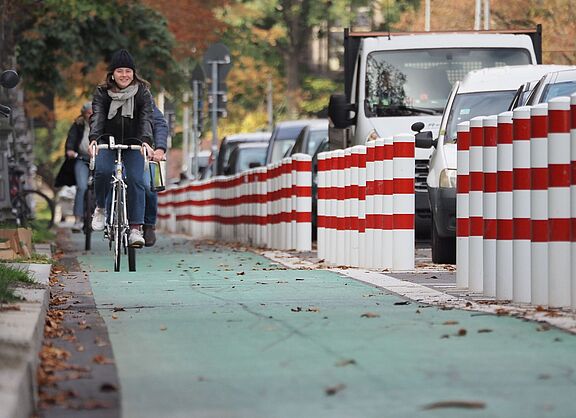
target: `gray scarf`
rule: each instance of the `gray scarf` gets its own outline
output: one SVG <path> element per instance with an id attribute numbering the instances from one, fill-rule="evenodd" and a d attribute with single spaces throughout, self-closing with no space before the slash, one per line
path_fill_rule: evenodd
<path id="1" fill-rule="evenodd" d="M 138 90 L 138 85 L 134 84 L 136 85 L 131 85 L 122 90 L 115 92 L 108 90 L 108 94 L 112 99 L 109 109 L 108 115 L 108 119 L 114 118 L 117 113 L 118 109 L 122 108 L 121 115 L 124 117 L 134 118 L 134 97 Z"/>

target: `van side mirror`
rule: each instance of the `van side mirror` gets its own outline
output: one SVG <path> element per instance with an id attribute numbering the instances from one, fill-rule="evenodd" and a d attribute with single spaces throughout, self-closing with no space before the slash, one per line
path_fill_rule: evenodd
<path id="1" fill-rule="evenodd" d="M 260 167 L 263 165 L 259 162 L 251 162 L 249 163 L 249 167 L 250 169 Z"/>
<path id="2" fill-rule="evenodd" d="M 328 109 L 328 116 L 334 126 L 339 129 L 343 129 L 348 127 L 355 123 L 356 116 L 350 117 L 349 114 L 350 111 L 356 113 L 356 106 L 347 102 L 346 96 L 343 94 L 332 94 L 330 97 Z"/>
<path id="3" fill-rule="evenodd" d="M 432 147 L 432 146 L 436 147 L 437 141 L 433 137 L 432 131 L 421 131 L 425 125 L 423 122 L 416 122 L 410 127 L 415 133 L 416 131 L 415 138 L 415 146 L 418 148 L 423 148 L 427 149 Z"/>

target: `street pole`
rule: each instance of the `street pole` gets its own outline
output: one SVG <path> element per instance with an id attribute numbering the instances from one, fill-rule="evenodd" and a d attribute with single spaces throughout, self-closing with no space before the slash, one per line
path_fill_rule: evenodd
<path id="1" fill-rule="evenodd" d="M 475 17 L 474 30 L 480 30 L 481 24 L 481 16 L 482 0 L 476 0 L 475 5 Z"/>
<path id="2" fill-rule="evenodd" d="M 211 115 L 212 127 L 212 152 L 215 156 L 218 148 L 218 108 L 218 61 L 211 61 L 212 71 L 212 83 L 211 87 L 212 93 Z"/>
<path id="3" fill-rule="evenodd" d="M 273 93 L 272 80 L 270 76 L 268 80 L 267 97 L 267 104 L 268 124 L 268 128 L 270 132 L 272 132 L 274 120 L 273 122 Z"/>
<path id="4" fill-rule="evenodd" d="M 190 110 L 188 102 L 189 100 L 189 95 L 187 91 L 183 95 L 183 122 L 182 155 L 181 173 L 184 173 L 185 176 L 187 176 L 189 163 L 188 159 L 189 155 L 189 116 Z"/>
<path id="5" fill-rule="evenodd" d="M 198 117 L 199 111 L 198 107 L 199 93 L 199 82 L 195 80 L 193 82 L 193 116 L 192 139 L 192 152 L 193 152 L 191 168 L 190 177 L 198 180 L 199 169 L 198 164 L 198 146 L 199 122 Z"/>
<path id="6" fill-rule="evenodd" d="M 484 28 L 485 30 L 489 30 L 490 28 L 490 0 L 484 0 Z"/>
<path id="7" fill-rule="evenodd" d="M 426 0 L 425 7 L 425 31 L 428 32 L 429 32 L 431 28 L 430 26 L 431 10 L 431 6 L 430 1 L 432 0 Z"/>

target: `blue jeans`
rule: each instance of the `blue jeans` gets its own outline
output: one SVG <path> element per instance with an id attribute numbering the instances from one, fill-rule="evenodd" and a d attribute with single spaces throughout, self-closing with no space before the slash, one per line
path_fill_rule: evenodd
<path id="1" fill-rule="evenodd" d="M 151 187 L 151 179 L 150 170 L 144 170 L 145 199 L 146 200 L 144 220 L 144 225 L 155 225 L 157 217 L 157 209 L 158 199 L 157 192 L 153 191 Z M 149 163 L 149 169 L 151 170 L 155 170 L 156 166 Z"/>
<path id="2" fill-rule="evenodd" d="M 144 221 L 145 193 L 145 187 L 143 179 L 144 163 L 144 158 L 139 151 L 133 150 L 122 151 L 125 179 L 127 186 L 127 206 L 128 220 L 130 225 L 142 225 Z M 111 180 L 114 170 L 116 151 L 104 149 L 99 151 L 96 160 L 95 174 L 94 176 L 96 201 L 99 208 L 106 208 L 106 198 L 111 190 Z"/>
<path id="3" fill-rule="evenodd" d="M 74 168 L 76 183 L 76 193 L 75 197 L 73 210 L 73 214 L 78 217 L 83 217 L 84 213 L 84 196 L 86 192 L 88 184 L 89 170 L 88 162 L 80 159 L 76 159 L 75 163 Z"/>

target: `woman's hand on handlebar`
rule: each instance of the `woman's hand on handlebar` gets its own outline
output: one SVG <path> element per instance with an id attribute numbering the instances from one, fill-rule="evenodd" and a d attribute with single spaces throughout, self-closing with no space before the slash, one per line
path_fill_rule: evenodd
<path id="1" fill-rule="evenodd" d="M 75 159 L 78 155 L 78 153 L 76 151 L 72 150 L 67 150 L 66 153 L 66 157 L 70 159 Z"/>
<path id="2" fill-rule="evenodd" d="M 161 161 L 165 159 L 165 151 L 162 149 L 155 149 L 153 155 L 152 160 L 157 162 Z"/>
<path id="3" fill-rule="evenodd" d="M 143 156 L 145 151 L 148 158 L 148 159 L 152 159 L 154 155 L 154 151 L 151 147 L 151 146 L 146 143 L 142 143 L 142 150 Z"/>
<path id="4" fill-rule="evenodd" d="M 93 158 L 98 154 L 97 142 L 95 141 L 91 141 L 89 145 L 89 149 L 88 149 L 90 157 Z"/>

